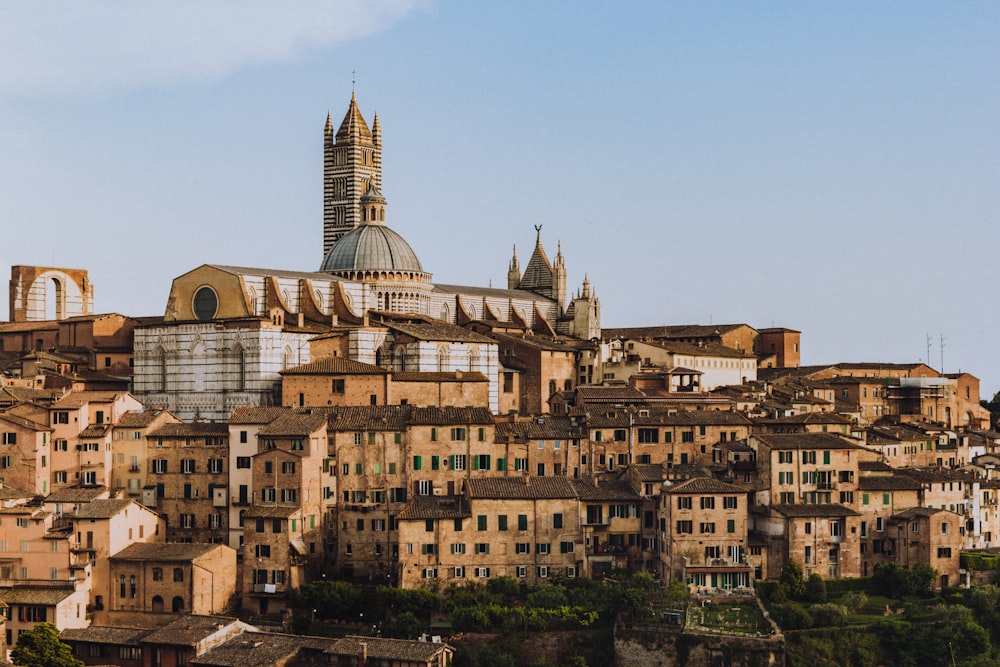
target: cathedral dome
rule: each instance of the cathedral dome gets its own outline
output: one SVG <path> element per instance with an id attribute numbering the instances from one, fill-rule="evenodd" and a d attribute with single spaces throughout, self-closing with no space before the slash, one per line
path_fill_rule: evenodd
<path id="1" fill-rule="evenodd" d="M 421 264 L 413 250 L 403 237 L 383 224 L 362 224 L 341 237 L 331 248 L 327 254 L 319 270 L 333 273 L 367 271 L 378 271 L 423 272 Z"/>

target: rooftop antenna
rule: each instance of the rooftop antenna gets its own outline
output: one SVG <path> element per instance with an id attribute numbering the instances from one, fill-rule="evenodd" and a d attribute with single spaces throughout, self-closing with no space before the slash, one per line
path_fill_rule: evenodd
<path id="1" fill-rule="evenodd" d="M 944 354 L 945 342 L 946 340 L 943 334 L 939 334 L 939 340 L 940 362 L 940 373 L 944 375 Z"/>
<path id="2" fill-rule="evenodd" d="M 930 361 L 931 348 L 932 338 L 930 334 L 925 334 L 926 338 L 926 342 L 927 352 L 925 359 L 927 364 L 929 365 Z"/>

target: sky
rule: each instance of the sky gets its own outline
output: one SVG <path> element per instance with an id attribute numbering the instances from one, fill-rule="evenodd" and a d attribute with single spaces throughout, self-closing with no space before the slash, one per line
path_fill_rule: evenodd
<path id="1" fill-rule="evenodd" d="M 781 326 L 802 331 L 802 363 L 923 361 L 944 372 L 968 371 L 981 378 L 984 398 L 1000 390 L 1000 358 L 992 341 L 1000 324 L 996 252 L 1000 223 L 1000 2 L 679 2 L 469 2 L 450 0 L 86 2 L 0 2 L 0 266 L 37 265 L 87 269 L 94 287 L 95 311 L 162 316 L 172 279 L 204 263 L 312 271 L 322 262 L 322 135 L 328 111 L 339 125 L 353 92 L 367 120 L 377 113 L 383 128 L 383 185 L 389 226 L 406 238 L 437 283 L 503 287 L 513 247 L 524 267 L 534 245 L 536 224 L 550 258 L 561 245 L 573 292 L 588 278 L 601 300 L 603 326 L 747 323 L 757 328 Z"/>

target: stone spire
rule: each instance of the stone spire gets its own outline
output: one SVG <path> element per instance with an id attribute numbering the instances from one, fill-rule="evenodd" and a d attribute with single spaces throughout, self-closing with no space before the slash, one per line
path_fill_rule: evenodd
<path id="1" fill-rule="evenodd" d="M 567 286 L 567 271 L 561 251 L 561 242 L 558 242 L 556 260 L 552 272 L 552 297 L 557 303 L 560 314 L 564 312 L 568 295 Z"/>
<path id="2" fill-rule="evenodd" d="M 516 254 L 516 245 L 514 245 L 512 258 L 509 265 L 508 274 L 508 289 L 518 289 L 520 284 L 521 278 L 519 263 Z"/>
<path id="3" fill-rule="evenodd" d="M 324 130 L 324 188 L 323 253 L 324 259 L 338 239 L 362 223 L 361 199 L 372 183 L 379 192 L 382 186 L 382 131 L 377 115 L 374 119 L 374 132 L 369 128 L 360 111 L 353 91 L 350 104 L 341 124 L 334 134 L 331 116 L 329 112 Z"/>

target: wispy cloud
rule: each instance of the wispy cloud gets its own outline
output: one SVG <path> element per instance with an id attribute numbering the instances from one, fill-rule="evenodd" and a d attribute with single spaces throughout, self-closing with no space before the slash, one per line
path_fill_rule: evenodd
<path id="1" fill-rule="evenodd" d="M 306 0 L 287 2 L 260 0 L 221 1 L 185 0 L 170 2 L 61 0 L 50 2 L 12 2 L 0 4 L 0 95 L 17 97 L 100 91 L 121 87 L 189 79 L 215 80 L 249 63 L 287 60 L 309 48 L 341 43 L 381 31 L 419 6 L 427 4 L 425 0 Z"/>

